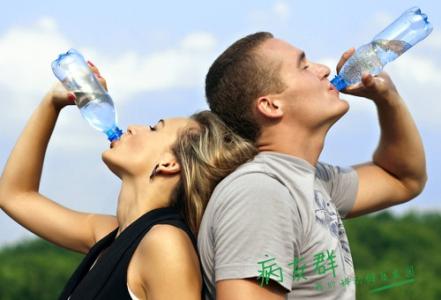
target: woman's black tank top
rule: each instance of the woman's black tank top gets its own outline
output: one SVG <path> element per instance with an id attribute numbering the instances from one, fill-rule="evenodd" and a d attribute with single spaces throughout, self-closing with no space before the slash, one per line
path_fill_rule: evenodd
<path id="1" fill-rule="evenodd" d="M 115 239 L 118 229 L 117 228 L 99 241 L 93 246 L 70 278 L 60 296 L 59 300 L 80 300 L 87 300 L 91 299 L 102 300 L 110 300 L 114 299 L 123 300 L 131 300 L 127 285 L 127 271 L 130 260 L 139 243 L 152 226 L 156 224 L 168 224 L 173 225 L 182 229 L 188 234 L 199 256 L 196 239 L 186 223 L 175 208 L 169 207 L 152 210 L 146 213 L 132 223 Z M 201 293 L 201 299 L 204 299 L 206 287 L 203 281 L 203 287 Z M 101 252 L 107 248 L 107 249 L 96 262 L 92 269 L 90 269 Z"/>

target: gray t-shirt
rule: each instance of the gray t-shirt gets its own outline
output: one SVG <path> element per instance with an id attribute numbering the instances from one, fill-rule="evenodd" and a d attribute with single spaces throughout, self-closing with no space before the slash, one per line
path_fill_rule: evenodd
<path id="1" fill-rule="evenodd" d="M 209 294 L 206 299 L 216 299 L 216 281 L 227 279 L 239 279 L 255 277 L 262 286 L 268 284 L 267 278 L 273 280 L 285 288 L 287 295 L 286 299 L 355 299 L 354 270 L 349 245 L 342 220 L 353 206 L 358 188 L 358 179 L 356 171 L 351 168 L 343 168 L 319 162 L 315 167 L 304 159 L 281 153 L 264 151 L 258 154 L 253 160 L 242 165 L 218 184 L 211 197 L 204 214 L 198 235 L 198 244 L 203 270 L 203 275 Z"/>

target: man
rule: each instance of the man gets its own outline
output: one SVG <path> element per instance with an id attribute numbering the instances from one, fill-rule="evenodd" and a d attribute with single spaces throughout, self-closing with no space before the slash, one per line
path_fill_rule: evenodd
<path id="1" fill-rule="evenodd" d="M 349 109 L 348 102 L 339 98 L 339 94 L 328 81 L 329 68 L 309 60 L 303 51 L 265 32 L 260 32 L 240 39 L 223 52 L 211 66 L 206 78 L 206 95 L 210 108 L 240 135 L 254 142 L 260 153 L 250 162 L 243 165 L 218 184 L 207 206 L 198 235 L 198 242 L 204 273 L 210 294 L 207 299 L 229 300 L 316 299 L 355 299 L 354 269 L 348 241 L 341 219 L 358 216 L 406 202 L 421 193 L 427 179 L 423 146 L 419 134 L 410 114 L 389 76 L 383 72 L 376 77 L 365 73 L 360 84 L 347 88 L 344 92 L 370 99 L 377 107 L 381 131 L 380 142 L 370 162 L 344 168 L 318 162 L 327 132 Z M 342 56 L 337 71 L 355 50 L 351 49 Z"/>

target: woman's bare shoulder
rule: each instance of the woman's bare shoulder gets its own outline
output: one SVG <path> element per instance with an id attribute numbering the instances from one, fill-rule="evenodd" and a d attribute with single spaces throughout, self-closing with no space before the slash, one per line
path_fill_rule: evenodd
<path id="1" fill-rule="evenodd" d="M 151 296 L 165 293 L 171 295 L 184 292 L 189 295 L 200 295 L 201 286 L 202 282 L 198 257 L 191 240 L 185 231 L 175 226 L 166 224 L 157 224 L 152 227 L 140 243 L 135 253 L 137 262 L 143 262 L 137 264 L 137 272 L 140 277 L 144 290 L 148 292 Z"/>
<path id="2" fill-rule="evenodd" d="M 155 224 L 144 237 L 139 246 L 140 254 L 149 256 L 154 255 L 166 256 L 170 259 L 177 258 L 183 258 L 191 254 L 196 253 L 191 240 L 187 233 L 182 229 L 172 225 L 166 224 Z"/>

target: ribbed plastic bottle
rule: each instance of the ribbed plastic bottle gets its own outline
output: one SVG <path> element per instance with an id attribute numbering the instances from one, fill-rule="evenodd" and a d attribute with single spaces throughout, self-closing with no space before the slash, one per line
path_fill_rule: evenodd
<path id="1" fill-rule="evenodd" d="M 52 62 L 52 69 L 55 75 L 62 83 L 66 89 L 74 93 L 76 97 L 75 102 L 79 109 L 82 115 L 92 127 L 106 134 L 109 141 L 111 142 L 120 138 L 122 131 L 117 124 L 117 114 L 112 99 L 99 82 L 94 75 L 83 56 L 79 52 L 72 48 L 68 52 L 59 55 L 57 59 Z"/>
<path id="2" fill-rule="evenodd" d="M 331 82 L 337 90 L 341 90 L 349 86 L 357 83 L 361 81 L 363 72 L 368 72 L 373 75 L 380 73 L 386 64 L 394 60 L 417 43 L 425 38 L 432 32 L 433 28 L 431 23 L 429 23 L 427 15 L 421 12 L 420 8 L 416 7 L 412 7 L 404 12 L 400 17 L 393 22 L 381 32 L 375 36 L 371 42 L 358 48 L 342 67 L 338 75 L 333 78 Z"/>

